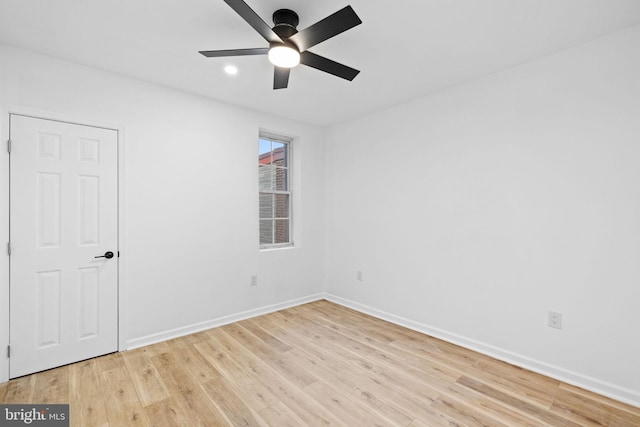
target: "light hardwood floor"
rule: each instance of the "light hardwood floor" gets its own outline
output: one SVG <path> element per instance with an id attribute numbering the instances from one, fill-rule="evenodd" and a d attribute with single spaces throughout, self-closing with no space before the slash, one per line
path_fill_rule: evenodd
<path id="1" fill-rule="evenodd" d="M 326 301 L 319 301 L 135 350 L 113 354 L 16 379 L 0 386 L 0 401 L 6 403 L 70 403 L 72 426 L 264 426 L 291 427 L 332 425 L 353 427 L 370 426 L 640 426 L 640 410 L 407 329 L 373 318 Z"/>

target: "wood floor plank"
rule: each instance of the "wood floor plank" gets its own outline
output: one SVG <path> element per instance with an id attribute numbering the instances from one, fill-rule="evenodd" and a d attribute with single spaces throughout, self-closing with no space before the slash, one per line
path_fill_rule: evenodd
<path id="1" fill-rule="evenodd" d="M 353 364 L 377 380 L 385 380 L 389 385 L 395 389 L 407 388 L 412 393 L 424 399 L 432 400 L 441 394 L 441 390 L 438 390 L 431 379 L 427 380 L 417 378 L 410 372 L 399 367 L 403 365 L 395 365 L 387 363 L 381 363 L 368 357 Z"/>
<path id="2" fill-rule="evenodd" d="M 184 406 L 177 396 L 171 396 L 163 400 L 154 402 L 144 407 L 144 411 L 150 422 L 150 425 L 154 427 L 164 427 L 187 426 L 197 425 L 199 424 L 194 424 Z"/>
<path id="3" fill-rule="evenodd" d="M 220 377 L 219 379 L 215 379 L 202 384 L 204 390 L 233 426 L 238 426 L 255 427 L 263 425 L 259 420 L 259 416 L 251 410 L 228 382 L 224 378 Z"/>
<path id="4" fill-rule="evenodd" d="M 342 393 L 348 396 L 354 401 L 358 403 L 369 411 L 377 414 L 382 418 L 387 418 L 395 424 L 402 425 L 406 425 L 414 419 L 404 411 L 391 403 L 378 396 L 378 394 L 385 396 L 388 392 L 383 393 L 375 392 L 370 389 L 365 382 L 348 381 L 342 372 L 331 369 L 323 365 L 322 361 L 315 358 L 313 355 L 307 354 L 302 350 L 295 349 L 290 352 L 299 362 L 303 367 L 311 371 L 319 373 L 319 377 L 324 381 L 332 385 L 338 386 Z"/>
<path id="5" fill-rule="evenodd" d="M 294 319 L 285 317 L 273 319 L 274 324 L 278 327 L 283 328 L 307 342 L 320 348 L 331 348 L 334 354 L 345 361 L 351 361 L 360 360 L 363 355 L 375 350 L 371 347 L 363 345 L 359 346 L 355 343 L 350 342 L 346 339 L 335 339 L 336 333 L 331 334 L 322 327 L 310 322 L 298 322 L 299 318 Z M 344 343 L 351 344 L 345 347 Z"/>
<path id="6" fill-rule="evenodd" d="M 428 424 L 420 420 L 417 419 L 415 420 L 406 427 L 432 427 L 435 425 L 433 424 Z M 459 424 L 451 423 L 447 425 L 450 427 L 455 427 L 459 426 Z"/>
<path id="7" fill-rule="evenodd" d="M 473 369 L 465 370 L 465 375 L 479 380 L 507 393 L 511 390 L 517 389 L 524 399 L 536 405 L 548 408 L 552 404 L 559 389 L 560 381 L 538 375 L 532 376 L 530 371 L 496 360 L 478 363 Z"/>
<path id="8" fill-rule="evenodd" d="M 174 401 L 168 401 L 174 409 L 175 417 L 183 421 L 179 425 L 186 425 L 206 427 L 212 425 L 223 425 L 225 419 L 223 415 L 202 389 L 201 384 L 196 378 L 200 379 L 202 377 L 190 375 L 191 364 L 183 362 L 186 349 L 179 345 L 176 351 L 163 353 L 152 358 L 153 363 L 172 397 L 174 397 Z M 218 375 L 209 375 L 209 380 L 222 377 L 212 366 L 210 370 Z M 188 355 L 187 360 L 191 360 Z"/>
<path id="9" fill-rule="evenodd" d="M 379 364 L 378 370 L 383 366 L 390 368 L 396 368 L 400 367 L 399 372 L 410 377 L 412 381 L 417 381 L 419 386 L 406 384 L 413 390 L 419 390 L 421 384 L 427 384 L 431 392 L 431 398 L 435 394 L 443 395 L 461 402 L 468 402 L 470 406 L 508 425 L 529 426 L 537 425 L 527 412 L 520 411 L 517 406 L 513 407 L 502 401 L 494 401 L 492 397 L 468 392 L 459 382 L 459 374 L 453 377 L 450 371 L 443 373 L 436 368 L 423 366 L 420 369 L 420 364 L 403 358 L 397 361 L 383 353 L 375 353 L 367 356 L 367 359 L 375 359 Z M 388 375 L 378 371 L 376 376 Z"/>
<path id="10" fill-rule="evenodd" d="M 45 371 L 35 374 L 36 378 L 35 391 L 33 395 L 33 400 L 38 403 L 47 404 L 64 404 L 69 403 L 69 365 L 55 369 Z"/>
<path id="11" fill-rule="evenodd" d="M 75 420 L 82 425 L 93 426 L 101 426 L 108 425 L 108 420 L 104 401 L 101 398 L 104 388 L 96 359 L 91 359 L 85 361 L 73 364 L 69 366 L 69 394 L 70 418 Z"/>
<path id="12" fill-rule="evenodd" d="M 211 363 L 211 365 L 220 371 L 222 377 L 235 385 L 235 387 L 244 391 L 243 395 L 245 401 L 253 410 L 258 411 L 275 403 L 278 399 L 271 393 L 270 389 L 260 381 L 257 374 L 264 371 L 264 364 L 261 366 L 258 361 L 251 359 L 242 349 L 239 345 L 235 346 L 231 343 L 222 344 L 212 336 L 208 342 L 201 342 L 195 346 L 196 350 Z M 221 339 L 223 343 L 225 338 L 222 334 Z M 214 378 L 216 381 L 220 378 Z"/>
<path id="13" fill-rule="evenodd" d="M 486 415 L 480 411 L 476 410 L 473 406 L 449 397 L 444 395 L 443 395 L 432 404 L 432 407 L 451 418 L 456 420 L 456 423 L 469 427 L 485 427 L 489 426 L 494 427 L 512 427 Z"/>
<path id="14" fill-rule="evenodd" d="M 145 352 L 149 357 L 153 357 L 153 356 L 167 352 L 171 349 L 173 344 L 172 340 L 168 340 L 170 341 L 165 341 L 150 345 L 144 347 L 141 351 Z"/>
<path id="15" fill-rule="evenodd" d="M 358 426 L 358 425 L 375 427 L 398 426 L 387 419 L 374 416 L 347 395 L 336 392 L 334 388 L 324 382 L 320 381 L 305 388 L 306 393 L 331 412 L 335 414 L 341 420 L 349 426 Z"/>
<path id="16" fill-rule="evenodd" d="M 36 374 L 32 375 L 20 377 L 3 384 L 6 390 L 3 398 L 2 403 L 14 404 L 23 403 L 38 403 L 34 400 L 36 381 Z"/>
<path id="17" fill-rule="evenodd" d="M 240 326 L 246 329 L 251 333 L 258 338 L 263 342 L 270 348 L 274 349 L 280 352 L 285 352 L 292 349 L 293 347 L 280 340 L 276 336 L 266 329 L 265 329 L 260 325 L 261 321 L 254 319 L 247 319 L 237 323 Z"/>
<path id="18" fill-rule="evenodd" d="M 280 401 L 258 412 L 268 425 L 282 427 L 297 427 L 304 426 L 306 423 L 297 415 L 287 407 L 284 403 Z"/>
<path id="19" fill-rule="evenodd" d="M 569 420 L 549 412 L 524 400 L 519 399 L 512 394 L 505 393 L 479 381 L 463 376 L 456 382 L 469 388 L 484 396 L 486 396 L 510 406 L 518 409 L 525 413 L 529 414 L 546 423 L 553 425 L 558 425 L 576 427 L 576 424 Z"/>
<path id="20" fill-rule="evenodd" d="M 297 349 L 317 358 L 317 362 L 333 359 L 328 365 L 323 364 L 323 368 L 329 367 L 336 372 L 332 377 L 325 369 L 316 369 L 314 365 L 308 368 L 322 372 L 322 378 L 330 378 L 334 381 L 342 383 L 351 390 L 358 389 L 374 398 L 378 396 L 393 397 L 381 403 L 381 406 L 401 414 L 405 412 L 430 416 L 434 414 L 425 409 L 425 401 L 429 397 L 418 392 L 422 385 L 415 382 L 413 378 L 409 376 L 398 378 L 391 378 L 373 374 L 369 377 L 369 369 L 373 369 L 366 364 L 364 355 L 357 358 L 357 363 L 353 361 L 355 356 L 351 354 L 351 363 L 341 359 L 339 363 L 335 363 L 336 357 L 332 354 L 339 350 L 335 346 L 323 348 L 314 343 L 309 343 L 289 333 L 284 329 L 277 329 L 280 333 L 285 332 L 284 339 L 295 345 Z M 436 397 L 438 393 L 429 388 L 432 397 Z M 411 393 L 401 393 L 405 389 L 412 389 Z M 360 362 L 365 368 L 360 370 Z"/>
<path id="21" fill-rule="evenodd" d="M 359 331 L 357 338 L 364 343 L 373 345 L 389 343 L 399 338 L 396 333 L 388 332 L 385 328 L 372 326 L 364 319 L 360 319 L 353 316 L 336 316 L 335 311 L 326 306 L 324 306 L 319 309 L 308 309 L 304 311 L 305 315 L 310 316 L 319 323 L 324 325 L 329 328 L 341 333 L 348 332 L 348 336 L 355 331 Z"/>
<path id="22" fill-rule="evenodd" d="M 386 322 L 327 301 L 318 301 L 129 351 L 110 355 L 15 379 L 0 385 L 0 403 L 70 403 L 71 426 L 125 427 L 132 426 L 205 426 L 348 427 L 373 426 L 448 427 L 489 426 L 532 427 L 537 426 L 640 427 L 640 409 L 528 371 L 429 336 Z"/>
<path id="23" fill-rule="evenodd" d="M 305 351 L 307 353 L 313 355 L 316 359 L 321 360 L 325 367 L 335 370 L 345 369 L 349 364 L 346 360 L 336 355 L 331 349 L 323 348 L 304 339 L 287 330 L 287 329 L 279 326 L 274 322 L 269 319 L 261 322 L 265 327 L 269 328 L 270 332 L 280 340 L 293 348 Z"/>
<path id="24" fill-rule="evenodd" d="M 563 390 L 557 396 L 551 408 L 551 412 L 571 420 L 581 425 L 598 427 L 605 426 L 616 426 L 629 425 L 640 426 L 640 414 L 634 414 L 623 411 L 614 410 L 611 405 L 604 403 L 585 395 Z"/>
<path id="25" fill-rule="evenodd" d="M 227 340 L 223 337 L 218 338 L 229 343 L 228 339 L 232 339 L 257 356 L 266 364 L 285 378 L 294 384 L 302 388 L 319 380 L 318 376 L 302 367 L 295 358 L 288 354 L 288 352 L 283 353 L 277 352 L 271 352 L 264 350 L 264 343 L 258 343 L 251 337 L 247 331 L 240 327 L 235 328 L 221 328 L 222 332 L 229 335 Z M 242 354 L 242 352 L 237 353 Z"/>
<path id="26" fill-rule="evenodd" d="M 103 389 L 102 397 L 110 426 L 136 426 L 145 427 L 151 425 L 145 412 L 135 388 L 130 374 L 126 366 L 121 353 L 118 354 L 101 357 L 96 359 L 97 365 L 102 379 Z M 74 425 L 81 426 L 74 421 Z"/>
<path id="27" fill-rule="evenodd" d="M 602 396 L 596 394 L 575 386 L 563 383 L 559 383 L 559 388 L 560 390 L 583 396 L 587 398 L 598 402 L 602 404 L 616 409 L 616 412 L 623 418 L 629 416 L 632 420 L 639 416 L 638 409 L 637 408 L 627 404 L 613 400 L 609 398 Z M 640 421 L 636 424 L 640 425 Z"/>
<path id="28" fill-rule="evenodd" d="M 250 384 L 250 392 L 245 395 L 245 401 L 249 402 L 268 397 L 268 400 L 278 399 L 282 402 L 293 412 L 309 426 L 322 426 L 335 425 L 340 426 L 345 425 L 331 413 L 311 399 L 307 398 L 300 388 L 276 370 L 249 351 L 221 331 L 217 329 L 209 332 L 213 344 L 205 348 L 203 344 L 195 347 L 209 356 L 218 360 L 220 351 L 225 351 L 235 356 L 233 362 L 237 367 L 235 371 L 227 368 L 229 380 L 238 383 L 238 372 L 250 372 L 253 379 L 259 381 Z M 258 394 L 258 399 L 250 396 Z"/>
<path id="29" fill-rule="evenodd" d="M 224 343 L 215 336 L 218 335 L 222 335 L 220 331 L 216 329 L 211 331 L 210 337 L 207 340 L 194 345 L 193 349 L 199 352 L 200 355 L 212 366 L 221 373 L 225 374 L 229 377 L 233 376 L 239 369 L 238 363 L 234 360 L 233 353 L 233 348 L 224 347 Z M 213 379 L 217 379 L 218 375 L 214 375 Z"/>
<path id="30" fill-rule="evenodd" d="M 172 354 L 185 372 L 197 383 L 201 383 L 218 378 L 221 374 L 203 355 L 196 350 L 195 346 L 189 345 L 177 345 L 168 352 L 162 354 Z"/>
<path id="31" fill-rule="evenodd" d="M 166 388 L 162 379 L 153 365 L 151 359 L 150 354 L 143 349 L 138 349 L 124 353 L 123 358 L 128 370 L 130 374 L 139 397 L 142 404 L 146 405 L 164 400 L 170 397 L 170 395 Z"/>
<path id="32" fill-rule="evenodd" d="M 412 384 L 401 387 L 396 383 L 389 382 L 389 378 L 383 378 L 378 376 L 374 373 L 352 369 L 346 369 L 339 372 L 341 383 L 348 384 L 349 387 L 357 386 L 369 391 L 389 405 L 412 418 L 427 420 L 434 426 L 446 425 L 447 426 L 451 425 L 450 421 L 444 417 L 431 407 L 432 402 L 440 395 L 429 388 L 428 391 L 431 396 L 410 388 Z"/>
<path id="33" fill-rule="evenodd" d="M 437 344 L 429 341 L 421 342 L 417 340 L 411 340 L 399 339 L 394 341 L 389 345 L 392 347 L 397 347 L 406 351 L 445 365 L 460 371 L 470 368 L 477 364 L 482 355 L 472 352 L 463 351 L 459 348 L 452 346 L 441 347 Z"/>
<path id="34" fill-rule="evenodd" d="M 345 368 L 349 365 L 348 359 L 353 358 L 353 354 L 349 353 L 349 357 L 344 357 L 330 347 L 323 347 L 315 343 L 310 341 L 281 325 L 278 325 L 277 321 L 269 320 L 262 323 L 270 328 L 271 332 L 281 340 L 295 348 L 301 349 L 313 355 L 322 360 L 325 364 L 333 369 L 338 370 Z"/>

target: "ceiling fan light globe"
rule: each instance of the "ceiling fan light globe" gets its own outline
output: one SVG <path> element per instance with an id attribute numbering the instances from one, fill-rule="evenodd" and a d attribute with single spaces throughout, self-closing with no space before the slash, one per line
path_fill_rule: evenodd
<path id="1" fill-rule="evenodd" d="M 276 66 L 286 68 L 291 68 L 297 66 L 300 62 L 300 53 L 293 48 L 282 45 L 271 47 L 268 53 L 268 57 L 271 63 Z"/>

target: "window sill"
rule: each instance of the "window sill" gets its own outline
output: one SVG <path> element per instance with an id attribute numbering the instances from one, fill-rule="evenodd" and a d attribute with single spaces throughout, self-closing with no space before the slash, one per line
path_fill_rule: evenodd
<path id="1" fill-rule="evenodd" d="M 295 249 L 296 247 L 295 245 L 291 243 L 291 244 L 276 245 L 270 246 L 264 246 L 259 248 L 260 253 L 261 252 L 270 252 L 275 251 L 286 250 Z"/>

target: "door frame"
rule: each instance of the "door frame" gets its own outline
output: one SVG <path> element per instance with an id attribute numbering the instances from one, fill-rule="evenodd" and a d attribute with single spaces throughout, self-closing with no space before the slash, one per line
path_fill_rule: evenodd
<path id="1" fill-rule="evenodd" d="M 0 210 L 0 259 L 5 258 L 0 263 L 0 384 L 9 380 L 9 358 L 7 352 L 7 348 L 10 343 L 10 261 L 7 250 L 7 245 L 9 241 L 10 217 L 10 181 L 9 156 L 7 148 L 10 132 L 10 115 L 21 115 L 41 119 L 52 120 L 74 124 L 110 129 L 117 132 L 117 184 L 118 200 L 117 217 L 118 229 L 117 233 L 119 255 L 117 276 L 118 298 L 118 311 L 117 315 L 118 327 L 118 351 L 126 350 L 127 337 L 126 318 L 126 294 L 125 277 L 126 265 L 125 224 L 124 220 L 125 205 L 124 166 L 125 154 L 124 137 L 125 131 L 124 126 L 71 114 L 60 113 L 14 105 L 0 106 L 0 135 L 2 139 L 0 167 L 0 205 L 6 206 Z"/>

